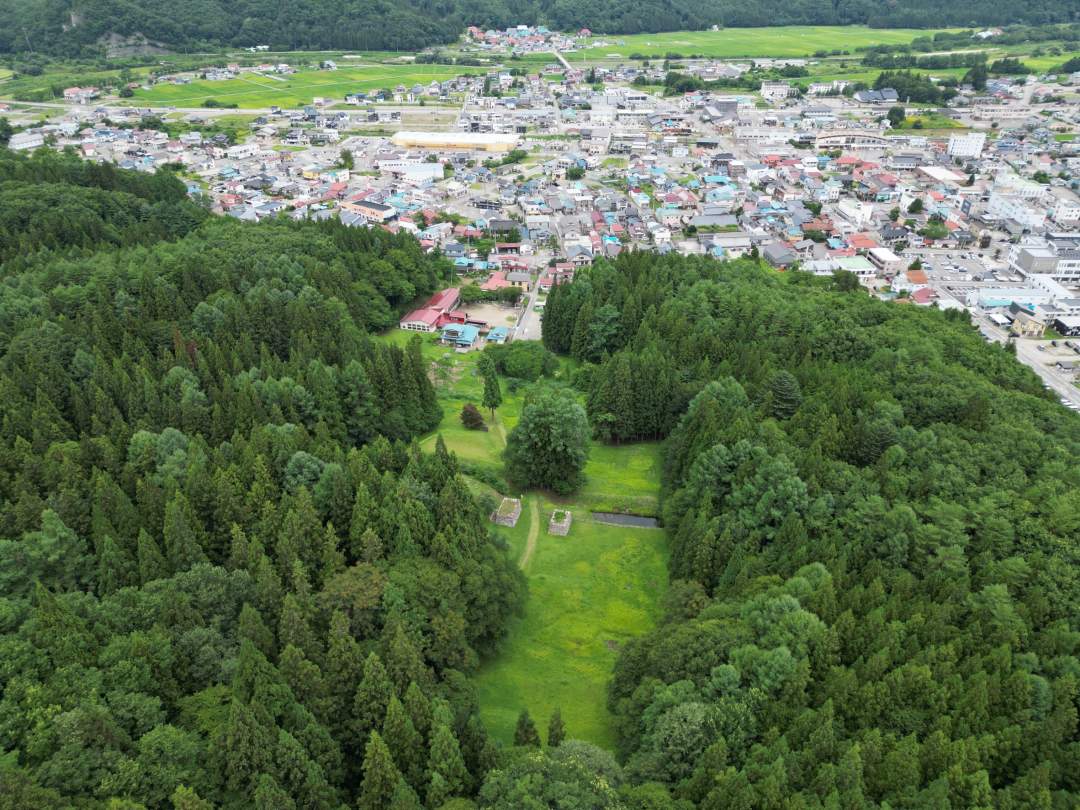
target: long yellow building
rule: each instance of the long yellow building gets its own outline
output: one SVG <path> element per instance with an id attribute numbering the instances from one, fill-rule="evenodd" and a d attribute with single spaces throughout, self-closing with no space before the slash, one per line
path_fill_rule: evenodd
<path id="1" fill-rule="evenodd" d="M 508 152 L 517 146 L 520 140 L 519 136 L 514 134 L 488 133 L 442 132 L 399 131 L 390 138 L 395 145 L 408 148 L 419 148 L 465 150 L 481 150 L 491 152 Z"/>

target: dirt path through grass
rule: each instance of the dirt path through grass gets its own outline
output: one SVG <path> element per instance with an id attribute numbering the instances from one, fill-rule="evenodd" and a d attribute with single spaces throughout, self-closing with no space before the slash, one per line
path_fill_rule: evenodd
<path id="1" fill-rule="evenodd" d="M 530 514 L 530 522 L 529 531 L 524 549 L 519 560 L 519 567 L 524 571 L 531 560 L 536 548 L 540 526 L 539 509 L 536 496 L 532 496 L 528 502 Z"/>
<path id="2" fill-rule="evenodd" d="M 503 447 L 505 448 L 507 444 L 507 434 L 501 419 L 496 415 L 493 419 L 494 425 L 497 433 L 501 439 Z"/>

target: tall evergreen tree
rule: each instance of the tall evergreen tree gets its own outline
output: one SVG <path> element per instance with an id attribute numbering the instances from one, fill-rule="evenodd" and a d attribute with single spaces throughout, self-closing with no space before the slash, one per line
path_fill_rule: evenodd
<path id="1" fill-rule="evenodd" d="M 491 373 L 485 373 L 483 377 L 483 392 L 482 403 L 484 407 L 489 409 L 493 419 L 496 410 L 502 402 L 502 394 L 497 374 L 492 367 Z"/>
<path id="2" fill-rule="evenodd" d="M 423 778 L 425 759 L 423 741 L 399 698 L 395 695 L 390 698 L 382 728 L 382 736 L 398 768 L 410 784 L 416 787 L 420 786 Z"/>
<path id="3" fill-rule="evenodd" d="M 402 780 L 402 776 L 395 766 L 389 750 L 377 730 L 373 731 L 368 739 L 363 760 L 363 776 L 361 788 L 357 803 L 357 810 L 384 810 L 391 805 L 395 791 Z"/>
<path id="4" fill-rule="evenodd" d="M 356 688 L 352 709 L 352 719 L 353 733 L 358 743 L 362 746 L 371 732 L 381 727 L 385 718 L 390 700 L 394 693 L 394 688 L 381 659 L 376 653 L 371 652 L 365 661 L 362 679 Z"/>
<path id="5" fill-rule="evenodd" d="M 460 749 L 459 743 L 452 729 L 446 723 L 437 723 L 432 732 L 428 762 L 428 777 L 427 800 L 429 807 L 439 807 L 451 797 L 462 795 L 465 790 L 469 777 Z"/>
<path id="6" fill-rule="evenodd" d="M 540 735 L 527 709 L 523 708 L 519 714 L 514 735 L 514 744 L 518 746 L 534 747 L 539 748 L 541 744 Z"/>
<path id="7" fill-rule="evenodd" d="M 791 418 L 798 409 L 802 401 L 801 388 L 796 378 L 789 372 L 782 370 L 775 373 L 770 381 L 771 411 L 774 416 L 781 419 Z"/>
<path id="8" fill-rule="evenodd" d="M 560 710 L 557 706 L 551 714 L 548 725 L 547 740 L 547 744 L 549 748 L 554 748 L 559 747 L 565 738 L 565 729 Z"/>

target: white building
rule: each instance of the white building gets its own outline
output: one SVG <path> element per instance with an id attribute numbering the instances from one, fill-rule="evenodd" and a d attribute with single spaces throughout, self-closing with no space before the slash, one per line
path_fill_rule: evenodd
<path id="1" fill-rule="evenodd" d="M 852 225 L 855 229 L 860 230 L 869 227 L 873 220 L 873 206 L 869 203 L 856 200 L 852 198 L 843 198 L 837 206 L 837 212 L 841 217 Z"/>
<path id="2" fill-rule="evenodd" d="M 1044 212 L 1033 207 L 1022 197 L 1010 194 L 995 193 L 991 194 L 990 198 L 987 204 L 986 213 L 991 218 L 1001 220 L 1013 220 L 1025 228 L 1031 230 L 1042 228 L 1045 224 L 1046 216 Z"/>
<path id="3" fill-rule="evenodd" d="M 969 132 L 964 134 L 952 134 L 949 139 L 947 153 L 950 157 L 959 158 L 980 158 L 986 141 L 986 134 L 982 132 Z"/>
<path id="4" fill-rule="evenodd" d="M 1073 286 L 1080 285 L 1080 233 L 1052 233 L 1046 238 L 1030 237 L 1011 247 L 1008 259 L 1010 270 L 1028 278 L 1038 277 Z"/>
<path id="5" fill-rule="evenodd" d="M 787 99 L 795 94 L 794 88 L 790 84 L 783 82 L 764 81 L 761 85 L 760 94 L 763 99 L 771 103 L 775 103 Z"/>
<path id="6" fill-rule="evenodd" d="M 889 249 L 882 247 L 870 249 L 867 254 L 870 263 L 879 270 L 882 274 L 889 275 L 895 275 L 904 269 L 904 261 Z"/>
<path id="7" fill-rule="evenodd" d="M 1068 226 L 1074 226 L 1080 223 L 1080 199 L 1070 190 L 1063 188 L 1053 188 L 1051 192 L 1053 199 L 1053 206 L 1050 215 L 1056 224 Z"/>
<path id="8" fill-rule="evenodd" d="M 260 151 L 260 146 L 254 142 L 248 142 L 229 147 L 226 151 L 227 157 L 234 160 L 241 160 L 253 157 Z"/>
<path id="9" fill-rule="evenodd" d="M 8 144 L 8 148 L 14 151 L 23 151 L 36 149 L 44 145 L 44 135 L 39 131 L 28 131 L 12 135 Z"/>

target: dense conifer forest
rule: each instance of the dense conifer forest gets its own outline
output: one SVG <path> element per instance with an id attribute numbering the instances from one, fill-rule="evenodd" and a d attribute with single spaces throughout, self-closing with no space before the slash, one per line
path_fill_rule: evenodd
<path id="1" fill-rule="evenodd" d="M 500 28 L 523 23 L 544 24 L 561 31 L 586 27 L 596 32 L 618 34 L 749 26 L 866 24 L 879 27 L 927 27 L 1075 22 L 1079 12 L 1075 0 L 1033 0 L 1020 4 L 1004 4 L 987 0 L 958 0 L 947 5 L 926 0 L 797 0 L 781 3 L 770 0 L 448 0 L 409 0 L 394 4 L 379 0 L 345 0 L 329 3 L 306 0 L 275 4 L 243 0 L 140 0 L 10 0 L 0 5 L 0 53 L 38 50 L 66 56 L 94 54 L 109 35 L 140 35 L 182 52 L 266 44 L 277 50 L 351 49 L 414 50 L 455 40 L 467 25 Z"/>
<path id="2" fill-rule="evenodd" d="M 373 342 L 368 333 L 394 322 L 403 304 L 432 291 L 447 271 L 443 260 L 423 254 L 415 240 L 374 231 L 281 223 L 252 226 L 206 215 L 167 172 L 149 178 L 52 154 L 21 158 L 0 155 L 0 595 L 0 808 L 31 808 L 410 808 L 474 794 L 495 757 L 465 676 L 498 640 L 524 586 L 448 454 L 421 455 L 409 440 L 432 429 L 442 415 L 416 343 L 404 350 Z"/>
<path id="3" fill-rule="evenodd" d="M 1080 800 L 1080 420 L 1046 395 L 1036 377 L 1000 346 L 988 346 L 963 316 L 873 300 L 846 276 L 824 281 L 801 273 L 779 274 L 748 261 L 729 263 L 634 254 L 579 275 L 570 286 L 556 287 L 545 309 L 544 342 L 584 363 L 578 375 L 593 425 L 611 441 L 666 437 L 663 515 L 672 547 L 670 596 L 662 625 L 624 648 L 609 692 L 618 719 L 625 779 L 667 786 L 674 798 L 699 808 L 1074 808 Z"/>
<path id="4" fill-rule="evenodd" d="M 500 642 L 526 594 L 524 580 L 442 440 L 426 455 L 414 440 L 433 431 L 443 415 L 417 338 L 403 348 L 374 336 L 450 277 L 446 260 L 406 236 L 330 223 L 244 223 L 209 215 L 167 171 L 148 177 L 49 153 L 0 155 L 0 810 L 383 810 L 604 810 L 898 810 L 1074 810 L 1080 795 L 1080 419 L 1059 406 L 1005 347 L 987 345 L 965 316 L 870 298 L 852 278 L 774 272 L 757 263 L 633 253 L 598 263 L 547 297 L 543 341 L 574 375 L 525 405 L 574 414 L 557 424 L 608 443 L 663 439 L 662 515 L 671 552 L 666 614 L 653 632 L 623 644 L 608 692 L 619 744 L 613 753 L 567 737 L 575 717 L 519 718 L 512 748 L 496 745 L 482 725 L 471 675 Z M 532 380 L 558 370 L 548 353 L 516 343 L 483 357 L 493 405 L 498 373 Z"/>

